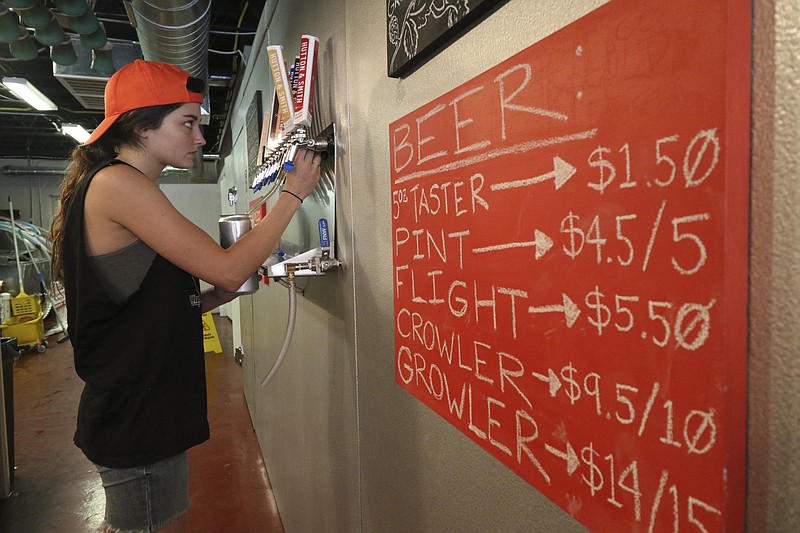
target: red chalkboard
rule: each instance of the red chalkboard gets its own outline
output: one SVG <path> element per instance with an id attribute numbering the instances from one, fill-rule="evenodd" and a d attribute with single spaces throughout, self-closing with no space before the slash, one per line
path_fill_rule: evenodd
<path id="1" fill-rule="evenodd" d="M 743 530 L 745 442 L 750 3 L 743 0 L 615 0 L 390 125 L 394 274 L 395 366 L 398 383 L 593 531 L 704 532 Z"/>

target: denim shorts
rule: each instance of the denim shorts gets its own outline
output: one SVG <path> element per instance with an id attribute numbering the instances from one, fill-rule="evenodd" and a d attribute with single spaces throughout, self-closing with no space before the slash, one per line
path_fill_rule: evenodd
<path id="1" fill-rule="evenodd" d="M 149 532 L 164 526 L 187 511 L 190 505 L 188 494 L 188 455 L 184 452 L 170 458 L 148 465 L 140 467 L 117 469 L 96 465 L 105 490 L 106 502 L 106 523 L 108 527 L 120 532 Z"/>

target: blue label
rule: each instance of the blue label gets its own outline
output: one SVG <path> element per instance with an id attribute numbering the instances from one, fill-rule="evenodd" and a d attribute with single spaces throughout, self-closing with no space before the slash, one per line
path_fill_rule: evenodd
<path id="1" fill-rule="evenodd" d="M 322 218 L 318 220 L 319 237 L 320 241 L 320 246 L 324 248 L 329 248 L 330 246 L 329 228 L 327 219 Z"/>

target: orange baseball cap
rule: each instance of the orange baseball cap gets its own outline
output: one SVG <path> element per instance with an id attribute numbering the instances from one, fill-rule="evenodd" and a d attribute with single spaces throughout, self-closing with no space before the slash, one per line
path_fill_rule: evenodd
<path id="1" fill-rule="evenodd" d="M 190 74 L 179 68 L 166 63 L 140 60 L 138 59 L 118 70 L 108 81 L 105 88 L 105 118 L 94 130 L 85 144 L 90 144 L 98 140 L 118 118 L 122 114 L 133 109 L 179 103 L 202 103 L 204 94 L 188 91 L 187 82 Z"/>

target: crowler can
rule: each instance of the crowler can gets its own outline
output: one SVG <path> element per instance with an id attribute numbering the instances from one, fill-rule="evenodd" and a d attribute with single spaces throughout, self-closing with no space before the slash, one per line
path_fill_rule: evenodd
<path id="1" fill-rule="evenodd" d="M 252 218 L 247 214 L 233 214 L 229 215 L 223 215 L 219 218 L 220 244 L 223 248 L 227 248 L 239 240 L 246 233 L 252 229 L 253 225 Z M 259 275 L 255 273 L 245 281 L 239 289 L 231 294 L 243 295 L 255 293 L 259 287 Z"/>

